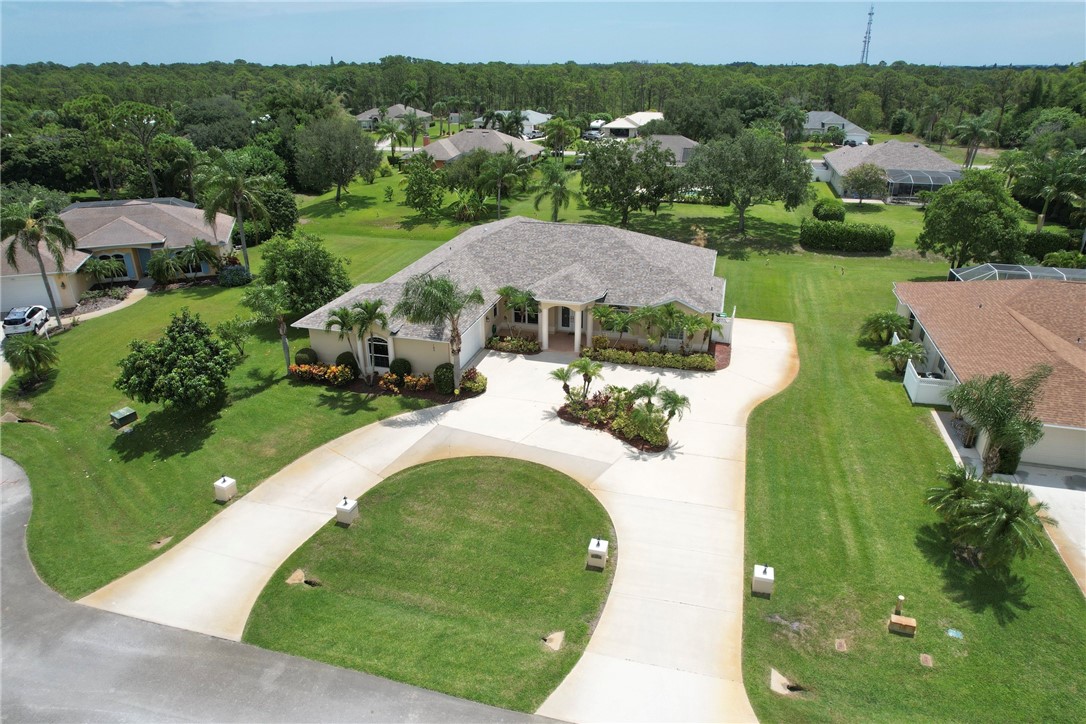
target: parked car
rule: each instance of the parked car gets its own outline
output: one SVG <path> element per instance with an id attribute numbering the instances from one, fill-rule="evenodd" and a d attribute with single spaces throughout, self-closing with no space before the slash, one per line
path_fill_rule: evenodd
<path id="1" fill-rule="evenodd" d="M 30 332 L 37 332 L 45 325 L 49 318 L 47 308 L 38 305 L 27 307 L 15 307 L 9 310 L 2 323 L 5 335 L 18 334 Z"/>
<path id="2" fill-rule="evenodd" d="M 544 137 L 544 133 L 539 130 L 534 130 L 526 134 L 528 140 L 532 140 L 542 138 Z"/>
<path id="3" fill-rule="evenodd" d="M 589 130 L 583 132 L 581 136 L 583 140 L 599 140 L 601 137 L 601 132 L 597 130 Z"/>

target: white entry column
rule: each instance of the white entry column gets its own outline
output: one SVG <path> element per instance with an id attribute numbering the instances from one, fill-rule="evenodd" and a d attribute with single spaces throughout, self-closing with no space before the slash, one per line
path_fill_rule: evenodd
<path id="1" fill-rule="evenodd" d="M 539 332 L 538 336 L 541 344 L 541 349 L 545 351 L 549 348 L 549 324 L 548 322 L 550 306 L 542 303 L 541 302 L 538 317 Z"/>
<path id="2" fill-rule="evenodd" d="M 593 341 L 593 333 L 594 335 L 593 323 L 594 319 L 590 309 L 586 307 L 585 312 L 587 314 L 586 327 L 586 344 L 592 347 Z"/>
<path id="3" fill-rule="evenodd" d="M 582 331 L 582 310 L 578 308 L 574 313 L 574 355 L 579 356 L 581 351 Z"/>

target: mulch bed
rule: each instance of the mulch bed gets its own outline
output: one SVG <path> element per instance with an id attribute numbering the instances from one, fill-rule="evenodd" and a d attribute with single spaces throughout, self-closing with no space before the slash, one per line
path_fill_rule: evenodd
<path id="1" fill-rule="evenodd" d="M 319 384 L 333 390 L 342 390 L 375 397 L 380 396 L 396 396 L 427 400 L 437 404 L 446 404 L 476 397 L 481 393 L 470 392 L 462 388 L 460 395 L 444 395 L 433 389 L 425 391 L 409 391 L 398 393 L 394 393 L 375 384 L 371 385 L 363 379 L 359 378 L 349 384 L 340 386 L 336 386 L 325 383 L 305 381 L 294 379 L 300 384 Z"/>
<path id="2" fill-rule="evenodd" d="M 210 286 L 214 286 L 218 284 L 218 276 L 211 277 L 202 277 L 198 279 L 188 280 L 184 280 L 162 285 L 156 283 L 148 290 L 153 293 L 172 291 L 179 289 Z"/>
<path id="3" fill-rule="evenodd" d="M 643 452 L 652 453 L 658 453 L 668 449 L 669 445 L 658 446 L 649 443 L 639 436 L 631 439 L 620 435 L 611 429 L 609 425 L 602 423 L 595 424 L 574 416 L 569 410 L 568 405 L 562 405 L 557 412 L 558 417 L 564 421 L 582 426 L 607 432 L 617 439 Z"/>
<path id="4" fill-rule="evenodd" d="M 713 342 L 711 352 L 715 358 L 717 371 L 725 369 L 729 366 L 731 357 L 731 344 Z"/>

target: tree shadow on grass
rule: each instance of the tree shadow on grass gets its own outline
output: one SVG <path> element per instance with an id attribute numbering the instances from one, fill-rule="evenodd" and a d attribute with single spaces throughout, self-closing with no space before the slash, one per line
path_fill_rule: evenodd
<path id="1" fill-rule="evenodd" d="M 400 228 L 410 231 L 420 227 L 428 227 L 434 230 L 440 229 L 444 226 L 451 226 L 460 224 L 453 217 L 449 211 L 446 209 L 433 213 L 417 213 L 404 217 L 399 224 Z"/>
<path id="2" fill-rule="evenodd" d="M 371 394 L 361 394 L 348 390 L 341 390 L 329 388 L 320 393 L 315 404 L 331 411 L 346 415 L 355 414 L 361 412 L 372 412 L 376 409 L 375 404 L 376 396 Z"/>
<path id="3" fill-rule="evenodd" d="M 213 422 L 219 420 L 222 405 L 209 409 L 193 411 L 166 409 L 152 412 L 128 430 L 118 434 L 111 446 L 125 462 L 130 462 L 150 454 L 157 460 L 165 460 L 177 455 L 186 456 L 201 449 L 207 439 L 213 432 Z"/>
<path id="4" fill-rule="evenodd" d="M 233 388 L 228 392 L 230 404 L 264 392 L 279 383 L 283 378 L 282 374 L 277 370 L 251 369 L 246 373 L 246 378 L 252 383 L 247 385 L 240 385 Z"/>
<path id="5" fill-rule="evenodd" d="M 990 610 L 999 625 L 1004 626 L 1016 620 L 1020 611 L 1030 611 L 1033 607 L 1026 601 L 1029 590 L 1024 579 L 1006 569 L 990 570 L 975 568 L 956 558 L 945 523 L 925 525 L 918 530 L 915 541 L 918 548 L 928 561 L 940 570 L 944 579 L 944 590 L 952 600 L 965 606 L 974 613 L 983 613 Z"/>
<path id="6" fill-rule="evenodd" d="M 343 193 L 340 204 L 332 197 L 305 207 L 305 213 L 306 217 L 325 218 L 330 218 L 371 208 L 375 205 L 375 199 L 369 196 Z"/>

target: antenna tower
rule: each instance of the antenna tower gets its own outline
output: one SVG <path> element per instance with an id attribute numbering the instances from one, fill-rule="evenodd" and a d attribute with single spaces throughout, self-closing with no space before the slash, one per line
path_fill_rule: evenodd
<path id="1" fill-rule="evenodd" d="M 871 32 L 874 10 L 873 4 L 869 8 L 868 18 L 865 36 L 864 38 L 861 59 L 860 63 L 864 65 L 868 64 L 869 50 L 871 38 Z"/>

